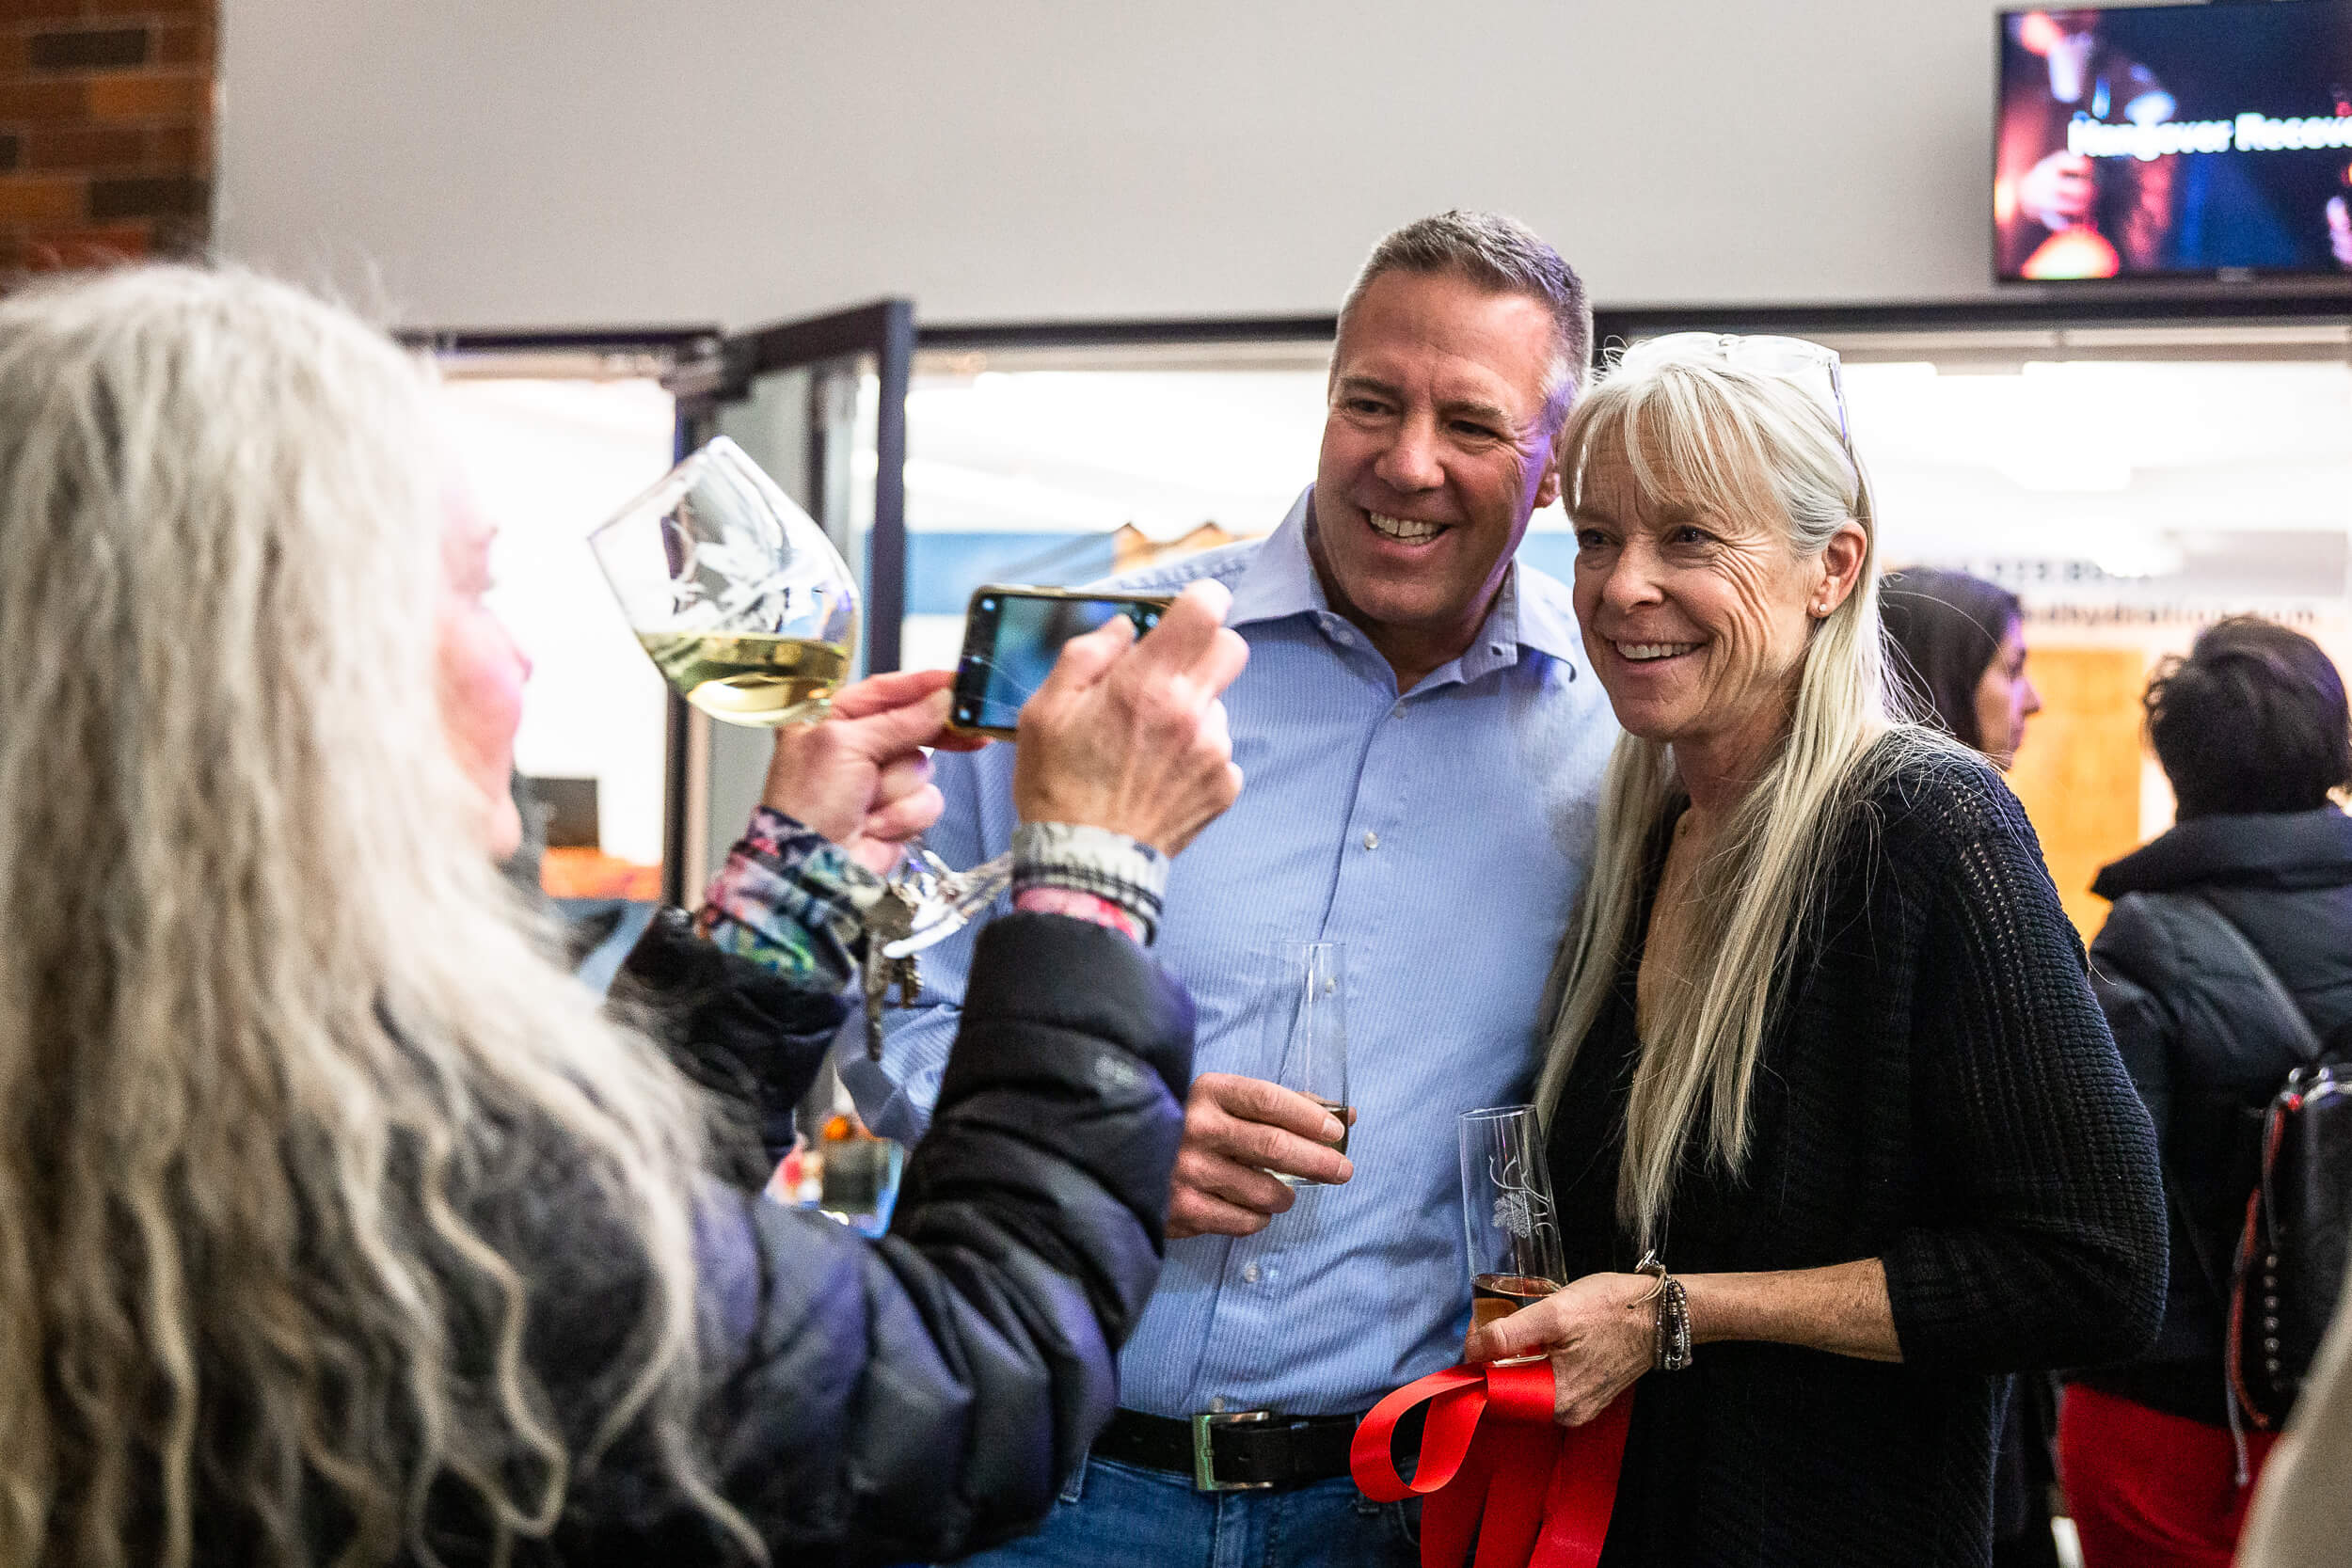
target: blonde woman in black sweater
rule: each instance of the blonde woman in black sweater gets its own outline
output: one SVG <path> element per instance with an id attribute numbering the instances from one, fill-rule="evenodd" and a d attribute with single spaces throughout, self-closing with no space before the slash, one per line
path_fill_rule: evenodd
<path id="1" fill-rule="evenodd" d="M 1631 1426 L 1604 1564 L 1973 1564 L 1986 1562 L 1998 1373 L 2130 1355 L 2153 1334 L 2166 1275 L 2162 1206 L 2149 1122 L 2123 1073 L 2023 812 L 1983 758 L 1893 715 L 1880 634 L 1870 494 L 1849 445 L 1835 356 L 1806 342 L 1692 334 L 1637 347 L 1578 408 L 1562 438 L 1564 480 L 1580 547 L 1575 592 L 1587 649 L 1626 732 L 1605 784 L 1596 872 L 1562 957 L 1551 1051 L 1540 1090 L 1572 1284 L 1471 1338 L 1476 1356 L 1549 1349 L 1563 1422 L 1584 1422 L 1632 1387 Z M 1672 1285 L 1632 1270 L 1648 1254 Z"/>

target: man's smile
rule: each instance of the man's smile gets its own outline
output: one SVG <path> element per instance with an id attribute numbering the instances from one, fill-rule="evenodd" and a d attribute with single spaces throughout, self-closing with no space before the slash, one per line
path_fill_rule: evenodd
<path id="1" fill-rule="evenodd" d="M 1372 530 L 1382 538 L 1397 543 L 1412 545 L 1425 544 L 1436 539 L 1451 525 L 1393 516 L 1367 510 L 1365 515 Z"/>

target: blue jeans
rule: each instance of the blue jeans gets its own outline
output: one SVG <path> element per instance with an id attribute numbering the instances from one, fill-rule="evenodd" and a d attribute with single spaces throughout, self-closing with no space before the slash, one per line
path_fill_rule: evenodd
<path id="1" fill-rule="evenodd" d="M 1091 1457 L 1079 1470 L 1037 1534 L 966 1560 L 985 1568 L 1418 1568 L 1418 1505 L 1372 1503 L 1344 1477 L 1275 1492 L 1198 1493 L 1188 1478 Z"/>

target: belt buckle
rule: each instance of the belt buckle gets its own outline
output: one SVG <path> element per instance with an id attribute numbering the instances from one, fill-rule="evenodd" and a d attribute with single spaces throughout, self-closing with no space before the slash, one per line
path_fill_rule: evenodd
<path id="1" fill-rule="evenodd" d="M 1274 1418 L 1275 1412 L 1263 1409 L 1236 1412 L 1199 1412 L 1190 1417 L 1193 1437 L 1194 1483 L 1198 1492 L 1216 1492 L 1272 1489 L 1276 1483 L 1272 1481 L 1247 1482 L 1221 1481 L 1215 1474 L 1212 1447 L 1212 1433 L 1217 1427 L 1265 1422 Z"/>

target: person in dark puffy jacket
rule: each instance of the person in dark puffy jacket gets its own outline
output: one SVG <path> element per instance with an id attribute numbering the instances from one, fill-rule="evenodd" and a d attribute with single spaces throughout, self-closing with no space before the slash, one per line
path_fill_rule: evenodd
<path id="1" fill-rule="evenodd" d="M 630 958 L 612 1017 L 572 977 L 494 867 L 520 837 L 508 784 L 525 663 L 486 603 L 488 535 L 452 478 L 421 371 L 376 331 L 293 290 L 239 274 L 153 266 L 36 286 L 0 309 L 0 1562 L 37 1568 L 237 1564 L 874 1562 L 950 1558 L 1011 1537 L 1037 1520 L 1116 1401 L 1114 1354 L 1155 1281 L 1191 1042 L 1190 1005 L 1145 954 L 1167 863 L 1238 790 L 1218 695 L 1247 657 L 1214 586 L 1184 595 L 1134 649 L 1123 621 L 1073 643 L 1023 718 L 1014 911 L 987 929 L 932 1134 L 910 1161 L 891 1232 L 878 1243 L 756 1194 L 833 1027 L 882 876 L 940 808 L 920 746 L 946 740 L 944 674 L 885 674 L 841 690 L 832 721 L 781 732 L 762 805 L 694 917 L 666 911 Z"/>
<path id="2" fill-rule="evenodd" d="M 2061 1465 L 2088 1566 L 2228 1563 L 2269 1434 L 2247 1432 L 2242 1452 L 2233 1442 L 2223 1361 L 2226 1291 L 2248 1195 L 2257 1179 L 2259 1113 L 2304 1056 L 2257 975 L 2197 900 L 2233 925 L 2280 980 L 2322 1042 L 2352 1027 L 2352 818 L 2330 802 L 2330 792 L 2352 786 L 2352 728 L 2343 679 L 2317 644 L 2284 626 L 2243 616 L 2214 625 L 2152 679 L 2144 699 L 2149 736 L 2179 801 L 2176 826 L 2101 872 L 2093 890 L 2115 905 L 2091 948 L 2095 987 L 2125 1062 L 2157 1128 L 2170 1198 L 2171 1267 L 2165 1320 L 2156 1346 L 2135 1363 L 2073 1373 L 2060 1418 Z"/>

